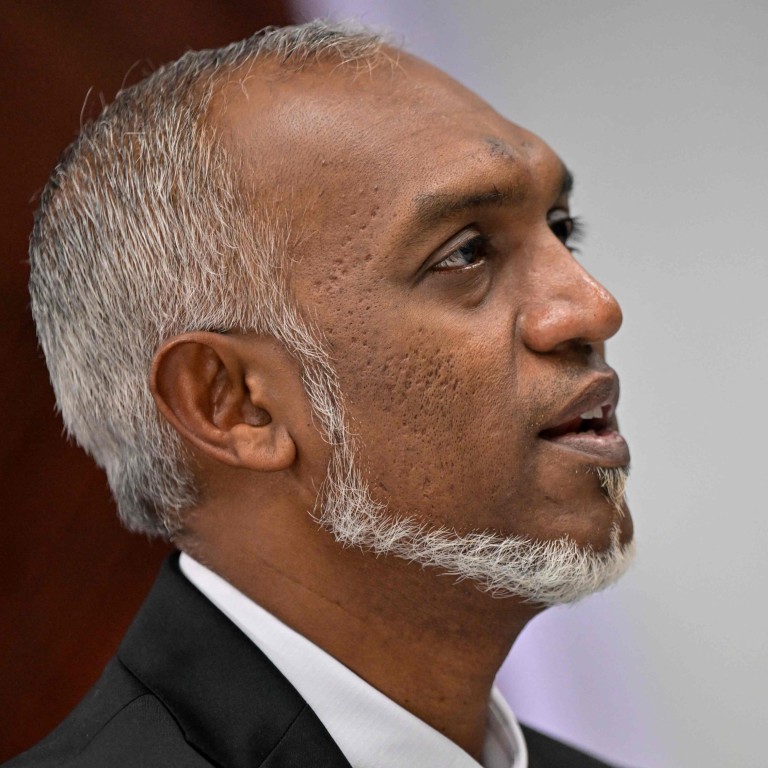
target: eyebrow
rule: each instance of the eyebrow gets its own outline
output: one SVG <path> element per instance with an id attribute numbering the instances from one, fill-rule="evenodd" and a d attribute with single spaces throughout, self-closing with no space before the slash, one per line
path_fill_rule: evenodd
<path id="1" fill-rule="evenodd" d="M 574 184 L 574 176 L 567 166 L 563 165 L 562 168 L 563 179 L 559 196 L 569 195 L 573 190 Z"/>
<path id="2" fill-rule="evenodd" d="M 412 222 L 420 229 L 426 229 L 469 210 L 510 205 L 523 201 L 529 193 L 523 184 L 500 187 L 493 185 L 489 189 L 465 194 L 446 192 L 428 193 L 417 196 L 414 200 L 415 211 Z M 564 164 L 562 170 L 562 182 L 558 197 L 570 194 L 574 185 L 574 176 Z"/>
<path id="3" fill-rule="evenodd" d="M 426 228 L 445 220 L 472 209 L 492 207 L 496 207 L 520 201 L 525 197 L 525 191 L 520 187 L 499 188 L 495 185 L 487 190 L 465 194 L 443 193 L 431 193 L 420 195 L 414 199 L 415 209 L 414 219 L 418 226 Z"/>

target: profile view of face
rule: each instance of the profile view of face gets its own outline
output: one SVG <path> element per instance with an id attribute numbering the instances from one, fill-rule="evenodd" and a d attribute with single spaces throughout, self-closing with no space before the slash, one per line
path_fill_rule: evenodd
<path id="1" fill-rule="evenodd" d="M 41 194 L 30 246 L 30 305 L 66 430 L 106 472 L 120 518 L 129 530 L 163 537 L 174 549 L 106 671 L 73 715 L 19 763 L 83 765 L 415 765 L 603 765 L 517 722 L 494 682 L 517 637 L 532 618 L 549 606 L 577 601 L 614 582 L 633 560 L 635 531 L 623 494 L 631 455 L 617 427 L 618 377 L 605 359 L 605 345 L 623 323 L 618 302 L 575 258 L 580 225 L 569 209 L 574 180 L 566 159 L 446 74 L 353 25 L 320 21 L 270 28 L 221 48 L 189 52 L 118 94 L 69 146 Z"/>
<path id="2" fill-rule="evenodd" d="M 272 88 L 239 80 L 220 93 L 218 118 L 229 141 L 239 147 L 251 178 L 280 178 L 279 202 L 295 213 L 296 246 L 290 280 L 296 298 L 325 337 L 341 387 L 350 432 L 358 446 L 357 464 L 371 499 L 394 516 L 465 535 L 480 531 L 541 542 L 566 538 L 597 553 L 632 540 L 632 522 L 623 502 L 609 501 L 597 470 L 614 471 L 629 465 L 629 452 L 615 425 L 618 380 L 604 358 L 604 342 L 618 331 L 623 317 L 616 300 L 579 265 L 570 249 L 574 226 L 568 207 L 572 177 L 561 160 L 541 139 L 503 118 L 473 93 L 424 62 L 401 54 L 396 62 L 354 74 L 321 64 Z"/>

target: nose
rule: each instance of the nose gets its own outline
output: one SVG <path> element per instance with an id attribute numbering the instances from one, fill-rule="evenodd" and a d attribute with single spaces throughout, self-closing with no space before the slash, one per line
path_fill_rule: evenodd
<path id="1" fill-rule="evenodd" d="M 567 249 L 561 246 L 550 252 L 538 265 L 531 278 L 529 298 L 518 318 L 519 329 L 526 345 L 535 352 L 548 353 L 576 344 L 600 345 L 618 331 L 623 319 L 619 304 L 612 295 L 581 266 Z"/>

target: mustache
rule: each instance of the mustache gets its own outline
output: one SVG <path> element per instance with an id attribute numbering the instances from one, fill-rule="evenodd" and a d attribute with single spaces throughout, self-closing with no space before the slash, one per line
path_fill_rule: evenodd
<path id="1" fill-rule="evenodd" d="M 576 395 L 588 388 L 590 381 L 594 384 L 595 378 L 610 376 L 614 381 L 617 399 L 620 387 L 618 373 L 601 358 L 597 360 L 592 359 L 591 364 L 582 366 L 576 365 L 570 365 L 561 369 L 547 383 L 539 382 L 534 388 L 527 399 L 531 409 L 531 424 L 538 424 L 542 427 L 558 413 L 563 410 L 564 405 L 573 401 Z"/>

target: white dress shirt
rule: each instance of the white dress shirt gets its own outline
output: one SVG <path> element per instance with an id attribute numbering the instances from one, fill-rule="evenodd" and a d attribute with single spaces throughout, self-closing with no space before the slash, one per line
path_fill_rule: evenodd
<path id="1" fill-rule="evenodd" d="M 353 768 L 480 768 L 480 764 L 456 744 L 383 694 L 312 642 L 283 623 L 220 577 L 186 554 L 181 554 L 180 567 L 185 576 L 216 606 L 251 639 L 289 681 L 316 714 Z M 482 764 L 483 768 L 527 768 L 527 753 L 524 738 L 516 718 L 498 690 L 494 687 L 489 704 L 489 716 Z"/>

